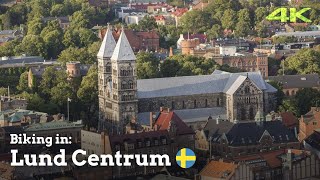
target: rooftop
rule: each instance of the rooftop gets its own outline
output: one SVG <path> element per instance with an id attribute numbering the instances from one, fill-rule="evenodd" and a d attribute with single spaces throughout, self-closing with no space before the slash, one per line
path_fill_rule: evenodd
<path id="1" fill-rule="evenodd" d="M 269 76 L 268 79 L 270 81 L 274 81 L 282 83 L 283 89 L 296 88 L 307 88 L 318 87 L 320 86 L 320 82 L 319 75 L 317 74 L 307 74 L 303 75 L 291 75 L 273 76 Z"/>
<path id="2" fill-rule="evenodd" d="M 169 130 L 174 121 L 174 123 L 176 126 L 176 128 L 177 134 L 181 135 L 188 134 L 194 134 L 194 131 L 184 123 L 176 113 L 172 111 L 168 111 L 165 110 L 161 111 L 155 123 L 155 126 L 157 126 L 158 130 Z"/>
<path id="3" fill-rule="evenodd" d="M 82 128 L 83 125 L 82 124 L 81 120 L 76 122 L 60 121 L 54 121 L 43 123 L 39 123 L 30 125 L 24 130 L 27 132 L 41 131 L 48 130 L 60 129 L 75 128 Z"/>
<path id="4" fill-rule="evenodd" d="M 200 175 L 202 176 L 214 178 L 218 178 L 225 179 L 235 172 L 235 168 L 236 169 L 238 165 L 237 165 L 233 163 L 229 163 L 221 161 L 211 161 L 201 170 Z"/>
<path id="5" fill-rule="evenodd" d="M 298 31 L 294 32 L 279 32 L 274 35 L 275 36 L 289 36 L 304 37 L 320 37 L 320 31 Z"/>
<path id="6" fill-rule="evenodd" d="M 148 79 L 141 79 L 137 81 L 138 97 L 139 99 L 146 98 L 173 96 L 192 95 L 199 94 L 222 93 L 231 93 L 235 92 L 248 75 L 248 77 L 259 89 L 264 90 L 268 92 L 275 92 L 277 91 L 274 87 L 270 86 L 264 81 L 260 72 L 254 72 L 232 73 L 216 70 L 210 75 L 187 76 L 175 77 L 160 78 Z"/>

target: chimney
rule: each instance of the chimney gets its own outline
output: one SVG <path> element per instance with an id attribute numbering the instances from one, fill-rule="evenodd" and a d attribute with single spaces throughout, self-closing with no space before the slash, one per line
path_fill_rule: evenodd
<path id="1" fill-rule="evenodd" d="M 163 107 L 161 106 L 160 108 L 160 112 L 163 112 Z"/>

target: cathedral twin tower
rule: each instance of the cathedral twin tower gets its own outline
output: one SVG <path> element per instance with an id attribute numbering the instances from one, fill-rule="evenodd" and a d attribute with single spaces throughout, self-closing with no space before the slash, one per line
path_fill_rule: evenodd
<path id="1" fill-rule="evenodd" d="M 98 53 L 97 55 L 98 61 L 98 74 L 99 104 L 99 122 L 98 127 L 101 132 L 105 130 L 109 133 L 122 133 L 124 127 L 131 119 L 136 118 L 138 111 L 136 66 L 136 58 L 123 29 L 117 43 L 112 34 L 112 29 L 108 26 L 107 30 Z"/>

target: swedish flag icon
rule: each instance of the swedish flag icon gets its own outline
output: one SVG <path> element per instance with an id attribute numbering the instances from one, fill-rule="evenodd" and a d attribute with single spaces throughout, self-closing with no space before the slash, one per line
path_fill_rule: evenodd
<path id="1" fill-rule="evenodd" d="M 192 150 L 187 148 L 184 148 L 179 151 L 178 152 L 176 155 L 176 161 L 179 166 L 183 168 L 189 168 L 193 166 L 196 160 L 196 158 L 195 154 Z"/>

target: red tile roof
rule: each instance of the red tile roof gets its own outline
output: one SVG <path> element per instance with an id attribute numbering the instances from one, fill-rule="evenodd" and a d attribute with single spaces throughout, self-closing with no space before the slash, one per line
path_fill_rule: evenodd
<path id="1" fill-rule="evenodd" d="M 177 114 L 172 111 L 162 111 L 159 116 L 155 123 L 155 127 L 156 125 L 159 130 L 169 130 L 170 126 L 170 122 L 173 120 L 177 127 L 177 134 L 179 135 L 190 134 L 194 134 L 195 132 L 182 121 L 178 116 Z"/>
<path id="2" fill-rule="evenodd" d="M 280 156 L 280 155 L 285 153 L 285 149 L 281 149 L 281 150 L 274 151 L 262 153 L 260 155 L 265 161 L 266 159 L 267 164 L 272 168 L 276 168 L 281 166 L 282 165 L 282 161 L 281 160 L 278 156 Z"/>
<path id="3" fill-rule="evenodd" d="M 282 121 L 285 126 L 289 128 L 294 127 L 298 125 L 298 118 L 294 116 L 295 115 L 291 112 L 283 112 L 279 115 L 282 117 Z"/>
<path id="4" fill-rule="evenodd" d="M 162 15 L 157 15 L 159 16 L 154 16 L 155 20 L 157 21 L 161 20 L 165 20 L 165 17 Z"/>
<path id="5" fill-rule="evenodd" d="M 237 164 L 229 163 L 221 161 L 211 161 L 201 170 L 200 175 L 202 176 L 216 178 L 221 178 L 225 179 L 227 174 L 227 177 L 234 173 L 236 168 L 237 168 Z"/>
<path id="6" fill-rule="evenodd" d="M 180 17 L 189 10 L 187 9 L 189 8 L 177 8 L 173 13 L 172 11 L 172 15 L 179 17 Z"/>

